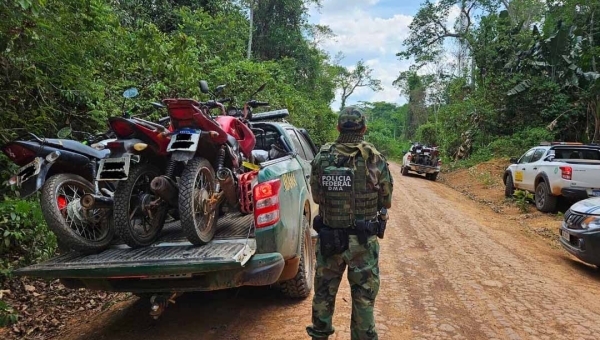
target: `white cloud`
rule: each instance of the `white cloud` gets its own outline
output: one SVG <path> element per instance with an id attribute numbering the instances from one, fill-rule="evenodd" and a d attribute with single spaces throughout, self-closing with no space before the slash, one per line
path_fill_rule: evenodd
<path id="1" fill-rule="evenodd" d="M 328 50 L 341 51 L 347 54 L 360 53 L 372 56 L 374 55 L 393 54 L 400 50 L 403 39 L 408 36 L 408 26 L 412 20 L 412 17 L 400 14 L 395 15 L 390 18 L 382 18 L 369 15 L 369 13 L 361 10 L 355 10 L 351 12 L 328 14 L 323 14 L 320 19 L 320 24 L 327 25 L 334 31 L 335 37 L 323 43 L 323 47 Z"/>

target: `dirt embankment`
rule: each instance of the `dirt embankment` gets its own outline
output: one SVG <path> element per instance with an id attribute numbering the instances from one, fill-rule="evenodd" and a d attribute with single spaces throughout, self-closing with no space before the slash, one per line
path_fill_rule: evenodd
<path id="1" fill-rule="evenodd" d="M 495 212 L 504 215 L 506 219 L 517 222 L 527 233 L 532 233 L 543 237 L 553 247 L 559 248 L 558 235 L 558 229 L 562 220 L 564 211 L 569 208 L 570 202 L 560 200 L 559 212 L 555 214 L 548 214 L 537 211 L 533 203 L 519 207 L 515 200 L 504 196 L 503 174 L 510 163 L 508 159 L 497 159 L 479 164 L 472 167 L 449 172 L 441 173 L 440 181 L 463 194 L 470 199 L 487 206 Z"/>

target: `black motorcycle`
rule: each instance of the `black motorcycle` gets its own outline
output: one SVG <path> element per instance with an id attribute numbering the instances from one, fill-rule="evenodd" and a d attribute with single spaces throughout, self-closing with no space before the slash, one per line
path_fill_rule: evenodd
<path id="1" fill-rule="evenodd" d="M 28 133 L 4 145 L 0 149 L 10 160 L 21 167 L 16 174 L 9 180 L 9 184 L 17 186 L 21 198 L 27 198 L 41 189 L 40 203 L 43 215 L 50 229 L 56 234 L 60 250 L 73 250 L 85 253 L 97 252 L 106 248 L 113 238 L 114 230 L 112 223 L 112 194 L 115 188 L 114 183 L 106 182 L 99 186 L 95 180 L 98 162 L 110 153 L 104 149 L 114 136 L 111 131 L 97 135 L 74 131 L 69 128 L 59 130 L 58 138 L 41 138 L 32 133 Z M 87 193 L 96 198 L 96 203 L 88 209 L 82 206 L 81 198 Z M 82 143 L 68 138 L 73 133 L 84 134 L 86 141 Z"/>

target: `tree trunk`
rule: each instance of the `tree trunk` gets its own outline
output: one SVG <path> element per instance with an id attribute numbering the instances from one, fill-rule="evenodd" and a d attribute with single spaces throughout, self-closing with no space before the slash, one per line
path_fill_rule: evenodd
<path id="1" fill-rule="evenodd" d="M 253 17 L 254 13 L 253 9 L 254 5 L 254 2 L 250 2 L 250 18 L 249 22 L 250 26 L 249 31 L 249 36 L 247 50 L 247 60 L 251 59 L 252 40 L 253 38 Z"/>

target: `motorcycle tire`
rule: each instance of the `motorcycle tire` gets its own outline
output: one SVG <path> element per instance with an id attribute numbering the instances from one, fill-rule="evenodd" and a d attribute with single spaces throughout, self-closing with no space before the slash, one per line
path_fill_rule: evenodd
<path id="1" fill-rule="evenodd" d="M 184 169 L 180 178 L 179 207 L 181 227 L 189 242 L 195 245 L 203 245 L 209 243 L 214 236 L 219 215 L 219 207 L 211 209 L 208 203 L 211 197 L 215 192 L 217 182 L 213 168 L 209 161 L 203 158 L 196 157 L 189 161 Z M 201 188 L 196 188 L 197 183 L 201 185 Z"/>
<path id="2" fill-rule="evenodd" d="M 117 188 L 114 194 L 114 212 L 115 228 L 122 241 L 132 248 L 137 248 L 152 245 L 157 239 L 164 225 L 168 212 L 168 204 L 160 199 L 157 206 L 150 207 L 151 202 L 155 202 L 157 198 L 150 188 L 150 182 L 156 177 L 160 175 L 160 171 L 155 167 L 149 164 L 139 164 L 131 169 L 127 180 L 120 183 Z"/>
<path id="3" fill-rule="evenodd" d="M 74 174 L 63 173 L 52 176 L 47 180 L 42 188 L 40 201 L 42 213 L 49 228 L 56 236 L 61 253 L 71 250 L 86 254 L 97 253 L 107 248 L 113 239 L 115 232 L 111 217 L 112 211 L 105 209 L 99 209 L 89 212 L 91 215 L 84 214 L 79 205 L 79 198 L 87 193 L 94 193 L 94 186 L 88 181 L 82 177 Z"/>

